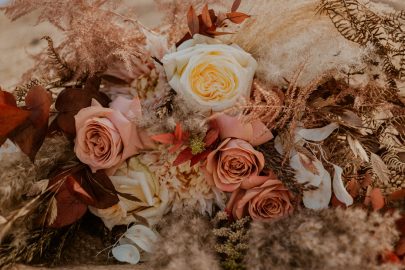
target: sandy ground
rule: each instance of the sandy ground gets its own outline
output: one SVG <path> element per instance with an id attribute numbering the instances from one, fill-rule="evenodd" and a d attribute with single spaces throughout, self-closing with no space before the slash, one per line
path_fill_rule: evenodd
<path id="1" fill-rule="evenodd" d="M 56 42 L 61 36 L 52 25 L 45 23 L 36 25 L 36 19 L 35 14 L 26 16 L 15 22 L 10 22 L 1 12 L 0 17 L 0 86 L 9 90 L 13 89 L 20 80 L 21 75 L 34 64 L 28 55 L 41 51 L 40 50 L 46 46 L 46 42 L 39 39 L 47 35 L 52 37 Z M 140 19 L 145 25 L 154 26 L 159 23 L 159 18 L 152 0 L 127 0 L 131 6 L 136 6 L 136 12 Z M 6 0 L 0 0 L 0 4 Z"/>

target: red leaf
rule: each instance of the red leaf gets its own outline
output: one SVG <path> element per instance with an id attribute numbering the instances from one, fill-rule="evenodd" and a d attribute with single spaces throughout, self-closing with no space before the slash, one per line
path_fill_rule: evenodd
<path id="1" fill-rule="evenodd" d="M 58 112 L 58 117 L 54 120 L 57 125 L 61 131 L 70 136 L 74 136 L 76 132 L 74 116 L 82 109 L 91 106 L 92 99 L 97 100 L 102 106 L 107 107 L 111 100 L 103 93 L 99 91 L 101 78 L 95 77 L 91 77 L 87 79 L 84 89 L 78 88 L 68 88 L 64 90 L 59 94 L 57 99 L 55 103 L 55 107 Z"/>
<path id="2" fill-rule="evenodd" d="M 65 183 L 58 191 L 55 197 L 57 204 L 57 216 L 53 223 L 48 225 L 49 227 L 56 228 L 60 228 L 74 223 L 80 219 L 87 211 L 87 205 L 80 200 L 73 194 L 70 192 Z"/>
<path id="3" fill-rule="evenodd" d="M 383 261 L 386 263 L 392 263 L 396 264 L 400 263 L 400 259 L 398 257 L 394 252 L 390 251 L 391 252 L 386 252 L 383 257 Z"/>
<path id="4" fill-rule="evenodd" d="M 173 144 L 175 139 L 175 136 L 171 133 L 165 133 L 167 134 L 162 134 L 151 136 L 151 139 L 157 142 L 159 142 L 163 144 Z"/>
<path id="5" fill-rule="evenodd" d="M 233 3 L 231 10 L 233 12 L 237 11 L 240 6 L 241 2 L 241 0 L 235 0 Z"/>
<path id="6" fill-rule="evenodd" d="M 9 105 L 15 107 L 17 106 L 16 101 L 14 97 L 11 93 L 4 91 L 0 89 L 0 104 Z"/>
<path id="7" fill-rule="evenodd" d="M 174 134 L 176 140 L 178 141 L 182 141 L 183 133 L 182 128 L 180 123 L 177 123 L 176 126 Z"/>
<path id="8" fill-rule="evenodd" d="M 189 10 L 187 14 L 188 27 L 189 27 L 191 35 L 193 36 L 195 34 L 199 33 L 199 23 L 198 16 L 197 16 L 195 11 L 193 7 L 194 6 L 190 6 Z"/>
<path id="9" fill-rule="evenodd" d="M 41 86 L 34 86 L 28 93 L 25 99 L 27 109 L 31 110 L 31 114 L 28 121 L 22 126 L 17 129 L 12 135 L 12 139 L 29 158 L 33 161 L 36 155 L 43 143 L 48 131 L 48 123 L 50 111 L 50 107 L 52 104 L 52 100 L 50 94 Z"/>
<path id="10" fill-rule="evenodd" d="M 195 165 L 201 161 L 206 159 L 208 155 L 213 151 L 211 150 L 205 150 L 205 151 L 199 154 L 195 155 L 191 158 L 191 162 L 190 165 L 191 167 Z"/>
<path id="11" fill-rule="evenodd" d="M 179 141 L 170 148 L 168 150 L 169 153 L 175 153 L 177 151 L 182 147 L 183 143 L 180 141 Z"/>
<path id="12" fill-rule="evenodd" d="M 374 211 L 377 211 L 383 208 L 385 204 L 384 196 L 379 188 L 374 188 L 370 193 L 369 195 L 372 207 Z"/>
<path id="13" fill-rule="evenodd" d="M 249 17 L 251 16 L 241 12 L 230 12 L 232 13 L 227 13 L 226 15 L 229 20 L 236 24 L 240 24 L 246 20 L 247 18 L 251 18 Z"/>
<path id="14" fill-rule="evenodd" d="M 3 104 L 0 104 L 0 135 L 1 137 L 5 137 L 19 126 L 26 121 L 31 114 L 30 112 L 16 107 Z"/>
<path id="15" fill-rule="evenodd" d="M 206 4 L 203 9 L 202 12 L 202 20 L 205 25 L 209 28 L 212 27 L 213 24 L 211 18 L 210 13 L 208 8 L 208 4 Z"/>
<path id="16" fill-rule="evenodd" d="M 176 159 L 173 163 L 173 166 L 177 166 L 182 164 L 190 160 L 193 156 L 192 154 L 192 150 L 189 148 L 187 148 L 180 152 Z"/>
<path id="17" fill-rule="evenodd" d="M 210 146 L 218 139 L 219 135 L 219 129 L 210 129 L 207 133 L 204 140 L 205 146 L 208 147 Z"/>
<path id="18" fill-rule="evenodd" d="M 83 189 L 83 188 L 72 175 L 69 175 L 66 179 L 66 185 L 70 192 L 73 194 L 84 203 L 87 205 L 91 205 L 94 203 L 94 199 L 91 197 L 87 191 Z"/>

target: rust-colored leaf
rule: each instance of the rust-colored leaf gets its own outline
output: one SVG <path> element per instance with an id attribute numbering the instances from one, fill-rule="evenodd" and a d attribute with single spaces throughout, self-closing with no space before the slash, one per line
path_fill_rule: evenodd
<path id="1" fill-rule="evenodd" d="M 188 24 L 189 29 L 192 36 L 195 34 L 199 33 L 199 23 L 198 16 L 197 16 L 195 11 L 193 7 L 194 6 L 190 6 L 189 10 L 187 14 L 187 18 Z"/>
<path id="2" fill-rule="evenodd" d="M 202 12 L 202 20 L 206 27 L 210 28 L 211 26 L 212 28 L 213 23 L 211 19 L 210 13 L 209 11 L 208 4 L 206 4 L 203 9 Z"/>
<path id="3" fill-rule="evenodd" d="M 235 0 L 233 3 L 232 7 L 231 8 L 231 12 L 235 12 L 239 9 L 241 2 L 241 0 Z"/>
<path id="4" fill-rule="evenodd" d="M 369 194 L 370 199 L 372 207 L 374 211 L 377 211 L 383 208 L 385 204 L 385 200 L 383 195 L 380 189 L 378 188 L 373 188 Z"/>
<path id="5" fill-rule="evenodd" d="M 177 166 L 182 164 L 190 160 L 193 156 L 191 148 L 187 148 L 183 150 L 182 150 L 179 154 L 176 159 L 173 163 L 173 166 Z"/>
<path id="6" fill-rule="evenodd" d="M 4 104 L 0 104 L 0 137 L 5 137 L 19 126 L 26 121 L 31 114 L 30 112 L 16 107 Z"/>
<path id="7" fill-rule="evenodd" d="M 26 123 L 13 132 L 11 139 L 20 147 L 21 151 L 27 155 L 33 162 L 36 155 L 43 143 L 47 134 L 48 128 L 48 123 L 50 111 L 50 107 L 52 103 L 51 95 L 41 86 L 33 86 L 27 94 L 25 99 L 26 107 L 31 113 Z"/>
<path id="8" fill-rule="evenodd" d="M 16 101 L 13 95 L 10 93 L 6 91 L 4 91 L 0 89 L 0 105 L 2 104 L 16 107 L 17 106 Z"/>
<path id="9" fill-rule="evenodd" d="M 240 24 L 244 22 L 246 19 L 250 18 L 250 15 L 240 12 L 235 12 L 237 11 L 229 13 L 226 14 L 227 18 L 228 19 L 232 22 L 236 24 Z"/>
<path id="10" fill-rule="evenodd" d="M 392 193 L 388 196 L 388 200 L 390 201 L 394 201 L 403 200 L 405 199 L 405 189 L 402 189 L 398 190 Z"/>
<path id="11" fill-rule="evenodd" d="M 359 183 L 356 179 L 351 179 L 347 184 L 346 189 L 350 195 L 354 198 L 356 198 L 359 194 L 361 187 Z"/>
<path id="12" fill-rule="evenodd" d="M 92 99 L 97 100 L 101 105 L 105 107 L 109 104 L 111 100 L 103 93 L 99 91 L 100 83 L 100 78 L 96 77 L 92 77 L 87 80 L 84 89 L 78 88 L 68 88 L 64 90 L 59 94 L 57 99 L 55 103 L 55 107 L 58 112 L 58 115 L 53 124 L 56 123 L 56 126 L 67 135 L 74 136 L 76 132 L 74 116 L 82 109 L 91 106 Z"/>
<path id="13" fill-rule="evenodd" d="M 74 223 L 80 219 L 87 211 L 87 205 L 84 203 L 73 194 L 69 190 L 65 184 L 63 184 L 55 196 L 57 205 L 57 214 L 56 218 L 51 225 L 50 223 L 48 227 L 55 228 L 60 228 Z"/>
<path id="14" fill-rule="evenodd" d="M 207 132 L 207 133 L 204 139 L 205 146 L 208 147 L 212 145 L 219 137 L 219 129 L 213 128 Z"/>

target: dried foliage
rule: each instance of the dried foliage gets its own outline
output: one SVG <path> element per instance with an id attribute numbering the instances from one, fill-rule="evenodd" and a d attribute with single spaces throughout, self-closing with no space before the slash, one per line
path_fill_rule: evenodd
<path id="1" fill-rule="evenodd" d="M 49 45 L 49 54 L 50 58 L 40 65 L 42 71 L 50 68 L 58 74 L 61 66 L 68 71 L 68 76 L 72 70 L 76 78 L 87 74 L 93 74 L 104 71 L 114 62 L 119 61 L 129 70 L 136 69 L 140 62 L 139 58 L 144 51 L 141 46 L 145 40 L 141 30 L 142 26 L 134 19 L 126 17 L 117 11 L 120 2 L 108 0 L 79 0 L 69 1 L 15 0 L 4 8 L 5 14 L 13 20 L 35 11 L 39 11 L 38 23 L 48 21 L 64 33 L 64 39 L 58 46 L 54 47 L 50 39 L 46 38 Z M 54 66 L 56 59 L 58 65 Z"/>
<path id="2" fill-rule="evenodd" d="M 391 77 L 405 79 L 405 15 L 403 11 L 398 11 L 388 14 L 379 14 L 373 11 L 360 1 L 356 0 L 322 0 L 318 11 L 328 14 L 337 29 L 346 39 L 364 46 L 371 44 L 376 48 L 378 54 L 382 56 L 383 62 L 383 67 L 386 73 Z"/>
<path id="3" fill-rule="evenodd" d="M 207 218 L 195 213 L 184 211 L 170 214 L 166 219 L 161 222 L 161 240 L 157 243 L 155 252 L 152 254 L 148 264 L 151 269 L 161 270 L 186 270 L 190 269 L 203 270 L 207 269 L 220 270 L 219 262 L 215 254 L 215 238 L 212 232 L 210 223 Z"/>
<path id="4" fill-rule="evenodd" d="M 253 223 L 250 234 L 249 251 L 245 261 L 251 270 L 277 269 L 396 269 L 400 269 L 400 265 L 379 265 L 377 260 L 380 254 L 393 249 L 393 245 L 399 235 L 395 228 L 395 217 L 376 214 L 368 214 L 364 211 L 359 209 L 336 209 L 317 212 L 307 210 L 299 212 L 289 218 L 272 223 Z"/>
<path id="5" fill-rule="evenodd" d="M 244 258 L 246 253 L 248 249 L 248 231 L 250 222 L 250 218 L 248 217 L 235 221 L 231 221 L 227 213 L 225 212 L 218 212 L 213 220 L 214 228 L 213 233 L 217 238 L 218 243 L 215 248 L 217 252 L 221 257 L 221 265 L 223 269 L 228 270 L 242 270 L 247 269 L 243 263 Z"/>

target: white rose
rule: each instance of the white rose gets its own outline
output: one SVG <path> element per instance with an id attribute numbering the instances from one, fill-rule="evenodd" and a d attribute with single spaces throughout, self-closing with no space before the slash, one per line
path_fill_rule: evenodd
<path id="1" fill-rule="evenodd" d="M 178 48 L 176 52 L 165 55 L 162 61 L 170 86 L 188 102 L 203 111 L 222 111 L 235 105 L 238 100 L 249 97 L 253 78 L 257 67 L 257 62 L 251 55 L 235 45 L 229 45 L 221 44 L 211 38 L 195 35 L 193 39 L 185 42 Z"/>
<path id="2" fill-rule="evenodd" d="M 138 220 L 135 216 L 140 216 L 146 219 L 150 225 L 156 224 L 166 212 L 169 201 L 169 190 L 164 186 L 160 185 L 156 178 L 144 164 L 140 163 L 136 157 L 132 158 L 117 171 L 115 175 L 110 177 L 115 188 L 118 192 L 132 196 L 141 201 L 135 201 L 119 196 L 119 203 L 107 209 L 97 209 L 91 206 L 90 211 L 101 218 L 106 226 L 111 229 L 116 225 L 127 225 Z"/>

